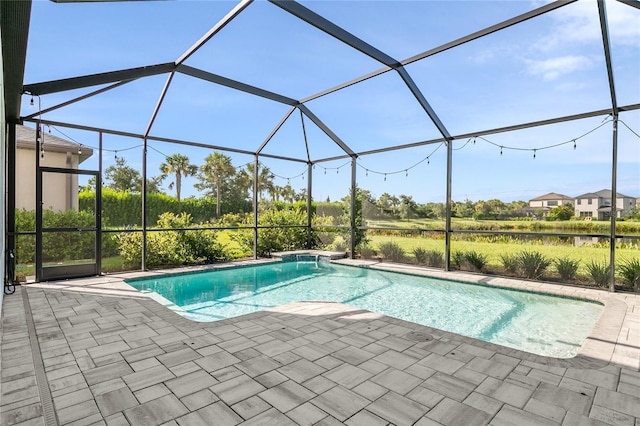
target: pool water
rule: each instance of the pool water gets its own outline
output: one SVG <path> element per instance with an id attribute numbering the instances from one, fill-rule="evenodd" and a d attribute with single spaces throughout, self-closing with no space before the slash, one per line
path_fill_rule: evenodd
<path id="1" fill-rule="evenodd" d="M 192 320 L 206 322 L 229 318 L 293 302 L 309 300 L 338 302 L 370 311 L 541 355 L 557 357 L 574 357 L 582 343 L 589 334 L 603 308 L 600 304 L 540 294 L 503 289 L 398 273 L 339 265 L 327 262 L 284 262 L 258 266 L 223 269 L 208 272 L 167 276 L 128 281 L 130 285 L 159 299 L 165 299 L 176 305 L 181 314 Z"/>

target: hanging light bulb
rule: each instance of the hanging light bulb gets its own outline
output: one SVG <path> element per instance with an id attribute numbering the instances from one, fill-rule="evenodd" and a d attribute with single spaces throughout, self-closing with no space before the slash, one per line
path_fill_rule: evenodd
<path id="1" fill-rule="evenodd" d="M 408 177 L 408 170 L 405 170 L 405 177 Z"/>
<path id="2" fill-rule="evenodd" d="M 536 156 L 536 149 L 533 149 L 533 157 L 535 160 Z"/>
<path id="3" fill-rule="evenodd" d="M 504 147 L 500 146 L 500 154 L 502 157 L 503 153 L 503 148 Z"/>
<path id="4" fill-rule="evenodd" d="M 384 181 L 388 180 L 387 179 L 387 176 L 385 172 L 384 177 Z"/>
<path id="5" fill-rule="evenodd" d="M 82 146 L 81 144 L 78 148 L 78 155 L 81 156 L 82 154 Z"/>
<path id="6" fill-rule="evenodd" d="M 429 166 L 430 162 L 430 157 L 427 157 L 427 163 Z"/>
<path id="7" fill-rule="evenodd" d="M 118 157 L 117 152 L 119 151 L 115 150 L 114 153 L 114 159 L 117 163 L 118 160 Z"/>
<path id="8" fill-rule="evenodd" d="M 327 170 L 325 167 L 324 169 L 324 173 L 326 176 L 326 172 Z"/>
<path id="9" fill-rule="evenodd" d="M 44 148 L 45 147 L 41 146 L 40 153 L 40 158 L 43 159 L 44 157 Z"/>
<path id="10" fill-rule="evenodd" d="M 32 106 L 33 108 L 34 104 L 34 98 L 32 94 L 30 101 L 30 106 Z"/>
<path id="11" fill-rule="evenodd" d="M 368 169 L 364 169 L 366 170 L 366 176 L 368 176 Z"/>
<path id="12" fill-rule="evenodd" d="M 339 174 L 339 168 L 336 169 L 336 174 Z"/>
<path id="13" fill-rule="evenodd" d="M 573 149 L 575 150 L 577 146 L 576 144 L 576 140 L 574 138 L 573 143 Z"/>

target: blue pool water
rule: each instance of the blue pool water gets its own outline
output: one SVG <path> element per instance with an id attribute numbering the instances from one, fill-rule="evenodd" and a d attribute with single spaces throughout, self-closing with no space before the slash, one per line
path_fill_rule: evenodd
<path id="1" fill-rule="evenodd" d="M 189 319 L 206 322 L 229 318 L 293 302 L 309 300 L 337 302 L 417 323 L 538 354 L 557 357 L 573 357 L 590 332 L 603 308 L 600 304 L 552 296 L 468 284 L 425 277 L 339 265 L 326 262 L 286 262 L 258 266 L 224 269 L 200 273 L 176 275 L 129 281 L 130 285 L 157 298 L 165 299 L 179 307 L 179 312 Z"/>

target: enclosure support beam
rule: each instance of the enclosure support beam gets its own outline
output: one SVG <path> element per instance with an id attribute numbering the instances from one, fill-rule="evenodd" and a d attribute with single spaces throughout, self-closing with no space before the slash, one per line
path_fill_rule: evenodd
<path id="1" fill-rule="evenodd" d="M 147 200 L 146 195 L 147 191 L 147 151 L 148 143 L 146 138 L 143 139 L 142 162 L 142 171 L 141 194 L 141 210 L 142 218 L 141 216 L 142 233 L 141 256 L 141 270 L 146 270 L 147 234 Z"/>
<path id="2" fill-rule="evenodd" d="M 96 233 L 96 264 L 97 274 L 101 276 L 102 256 L 102 184 L 103 162 L 103 135 L 101 131 L 98 135 L 99 139 L 98 141 L 99 145 L 98 160 L 98 173 L 95 184 L 95 200 L 94 204 L 96 225 L 98 229 Z"/>
<path id="3" fill-rule="evenodd" d="M 308 164 L 307 171 L 307 216 L 306 220 L 307 226 L 307 249 L 313 248 L 313 241 L 311 240 L 312 220 L 312 188 L 313 190 L 312 181 L 312 171 L 313 165 L 310 161 Z"/>
<path id="4" fill-rule="evenodd" d="M 611 196 L 610 229 L 610 248 L 609 277 L 609 291 L 615 291 L 615 258 L 616 236 L 617 198 L 617 163 L 618 127 L 619 111 L 617 103 L 613 70 L 611 55 L 611 49 L 609 35 L 607 15 L 604 0 L 598 0 L 598 7 L 600 24 L 608 78 L 611 101 L 613 121 L 612 153 Z"/>
<path id="5" fill-rule="evenodd" d="M 259 167 L 260 163 L 258 154 L 256 154 L 254 160 L 253 192 L 253 214 L 254 218 L 253 223 L 254 223 L 253 230 L 253 256 L 254 260 L 258 258 L 258 185 Z"/>
<path id="6" fill-rule="evenodd" d="M 357 181 L 356 177 L 357 169 L 357 157 L 353 155 L 351 162 L 351 181 L 350 214 L 350 236 L 351 234 L 350 243 L 350 258 L 355 260 L 355 252 L 356 246 L 355 241 L 356 225 L 356 201 Z"/>
<path id="7" fill-rule="evenodd" d="M 452 169 L 453 141 L 449 140 L 447 143 L 447 154 L 446 177 L 446 192 L 445 215 L 445 250 L 444 259 L 445 263 L 444 267 L 445 271 L 450 271 L 451 237 L 452 193 Z"/>
<path id="8" fill-rule="evenodd" d="M 6 160 L 7 164 L 6 181 L 7 194 L 6 201 L 6 247 L 7 251 L 12 250 L 15 254 L 16 244 L 15 214 L 16 198 L 16 146 L 17 142 L 16 123 L 11 122 L 7 124 L 6 145 Z M 14 275 L 11 279 L 16 279 Z"/>

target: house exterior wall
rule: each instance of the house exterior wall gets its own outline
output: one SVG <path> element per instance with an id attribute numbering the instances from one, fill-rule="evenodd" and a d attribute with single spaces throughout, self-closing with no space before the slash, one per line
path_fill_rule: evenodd
<path id="1" fill-rule="evenodd" d="M 591 217 L 595 220 L 608 220 L 608 212 L 598 211 L 600 207 L 610 206 L 610 200 L 602 197 L 592 197 L 590 198 L 582 198 L 576 199 L 575 208 L 576 216 L 583 217 Z M 636 205 L 636 200 L 631 197 L 618 197 L 616 200 L 616 209 L 617 207 L 616 217 L 626 217 Z"/>
<path id="2" fill-rule="evenodd" d="M 551 209 L 556 207 L 561 206 L 568 204 L 574 205 L 574 201 L 567 199 L 551 199 L 547 200 L 529 200 L 529 206 L 535 208 L 542 208 L 546 207 Z"/>
<path id="3" fill-rule="evenodd" d="M 78 176 L 72 174 L 46 173 L 43 180 L 43 208 L 58 211 L 65 211 L 71 209 L 78 209 Z M 16 150 L 16 209 L 34 210 L 36 201 L 35 150 L 22 148 Z M 41 166 L 78 169 L 78 156 L 70 153 L 47 151 L 45 146 L 45 156 L 40 160 Z"/>

